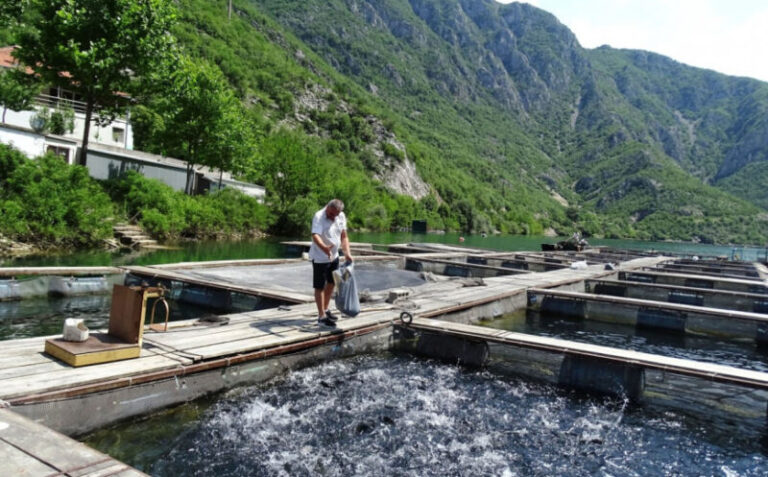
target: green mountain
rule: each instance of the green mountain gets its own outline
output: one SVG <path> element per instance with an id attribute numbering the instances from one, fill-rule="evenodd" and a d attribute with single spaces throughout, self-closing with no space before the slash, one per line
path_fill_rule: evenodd
<path id="1" fill-rule="evenodd" d="M 768 230 L 768 83 L 692 68 L 651 52 L 607 48 L 583 49 L 570 30 L 549 13 L 526 4 L 499 5 L 492 0 L 236 0 L 230 20 L 225 6 L 199 0 L 180 0 L 180 22 L 175 32 L 188 52 L 216 63 L 258 120 L 262 143 L 249 179 L 262 181 L 283 195 L 282 221 L 302 223 L 305 212 L 326 194 L 339 195 L 348 202 L 353 226 L 375 228 L 407 225 L 411 218 L 428 218 L 432 227 L 535 234 L 549 227 L 562 234 L 577 230 L 599 236 L 765 243 Z M 341 171 L 337 176 L 310 176 L 330 185 L 323 190 L 289 188 L 284 173 L 258 164 L 279 164 L 291 155 L 284 142 L 303 144 L 303 157 L 320 157 L 311 167 Z"/>

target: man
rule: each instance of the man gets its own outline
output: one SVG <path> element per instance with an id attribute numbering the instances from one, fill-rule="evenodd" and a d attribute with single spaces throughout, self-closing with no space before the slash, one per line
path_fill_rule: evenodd
<path id="1" fill-rule="evenodd" d="M 329 309 L 330 302 L 334 287 L 332 272 L 339 268 L 339 248 L 340 246 L 347 262 L 353 261 L 349 247 L 349 242 L 346 230 L 346 218 L 343 212 L 344 204 L 340 199 L 333 199 L 325 207 L 314 214 L 311 227 L 312 239 L 309 255 L 313 263 L 313 284 L 315 300 L 318 312 L 318 324 L 327 327 L 335 327 L 336 316 L 331 313 Z"/>

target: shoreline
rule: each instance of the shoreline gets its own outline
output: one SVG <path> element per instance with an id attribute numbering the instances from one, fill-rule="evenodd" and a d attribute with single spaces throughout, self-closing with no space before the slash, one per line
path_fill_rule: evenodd
<path id="1" fill-rule="evenodd" d="M 102 239 L 102 247 L 81 247 L 65 245 L 52 245 L 44 242 L 38 243 L 21 242 L 7 238 L 0 234 L 0 260 L 15 259 L 37 256 L 48 257 L 71 253 L 104 252 L 112 252 L 117 253 L 123 250 L 129 250 L 124 247 L 113 237 Z M 162 242 L 160 248 L 169 249 L 177 248 L 176 245 L 198 241 L 212 241 L 219 242 L 253 240 L 263 240 L 271 235 L 258 230 L 254 230 L 243 233 L 219 234 L 212 236 L 207 235 L 196 237 L 182 237 Z"/>

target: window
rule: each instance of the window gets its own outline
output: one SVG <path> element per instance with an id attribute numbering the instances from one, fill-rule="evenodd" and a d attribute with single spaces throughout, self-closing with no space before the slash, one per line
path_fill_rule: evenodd
<path id="1" fill-rule="evenodd" d="M 120 143 L 124 143 L 125 136 L 125 132 L 123 128 L 113 127 L 112 130 L 112 140 L 115 142 Z"/>
<path id="2" fill-rule="evenodd" d="M 66 147 L 57 146 L 53 145 L 48 145 L 45 152 L 50 152 L 56 155 L 61 157 L 65 162 L 69 163 L 70 149 Z"/>

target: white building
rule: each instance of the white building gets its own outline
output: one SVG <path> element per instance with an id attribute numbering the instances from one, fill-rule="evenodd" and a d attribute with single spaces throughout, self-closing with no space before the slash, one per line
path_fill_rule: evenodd
<path id="1" fill-rule="evenodd" d="M 58 154 L 69 164 L 75 164 L 81 144 L 85 123 L 85 103 L 77 99 L 74 93 L 55 86 L 44 91 L 36 97 L 34 110 L 17 112 L 0 107 L 0 142 L 12 146 L 32 158 L 51 152 Z M 126 170 L 135 170 L 146 177 L 158 179 L 177 190 L 184 191 L 186 183 L 186 162 L 179 160 L 133 150 L 133 133 L 129 117 L 117 118 L 104 127 L 92 122 L 89 134 L 89 146 L 86 163 L 90 176 L 102 180 L 116 177 Z M 222 188 L 229 187 L 236 188 L 253 197 L 263 199 L 266 191 L 263 187 L 233 180 L 229 172 L 224 173 L 199 165 L 195 169 L 193 189 L 197 193 L 218 189 L 220 175 Z M 74 130 L 60 136 L 36 131 L 32 120 L 43 106 L 53 111 L 59 108 L 70 108 L 74 110 Z M 2 47 L 0 51 L 0 68 L 14 68 L 17 64 L 11 53 L 14 47 Z"/>
<path id="2" fill-rule="evenodd" d="M 66 140 L 70 139 L 79 142 L 82 138 L 85 125 L 85 103 L 77 100 L 74 93 L 57 87 L 45 89 L 35 100 L 35 110 L 18 112 L 3 108 L 0 124 L 3 128 L 0 132 L 0 142 L 12 145 L 23 152 L 29 157 L 36 157 L 50 151 L 59 154 L 70 164 L 74 164 L 77 145 Z M 133 134 L 128 118 L 116 118 L 111 124 L 102 127 L 93 122 L 89 134 L 89 142 L 128 149 L 133 149 Z M 39 109 L 47 106 L 51 112 L 59 108 L 71 108 L 74 112 L 74 128 L 72 132 L 67 132 L 62 136 L 45 135 L 35 132 L 32 121 Z M 11 54 L 15 47 L 2 47 L 0 51 L 0 68 L 14 68 L 18 64 Z"/>

